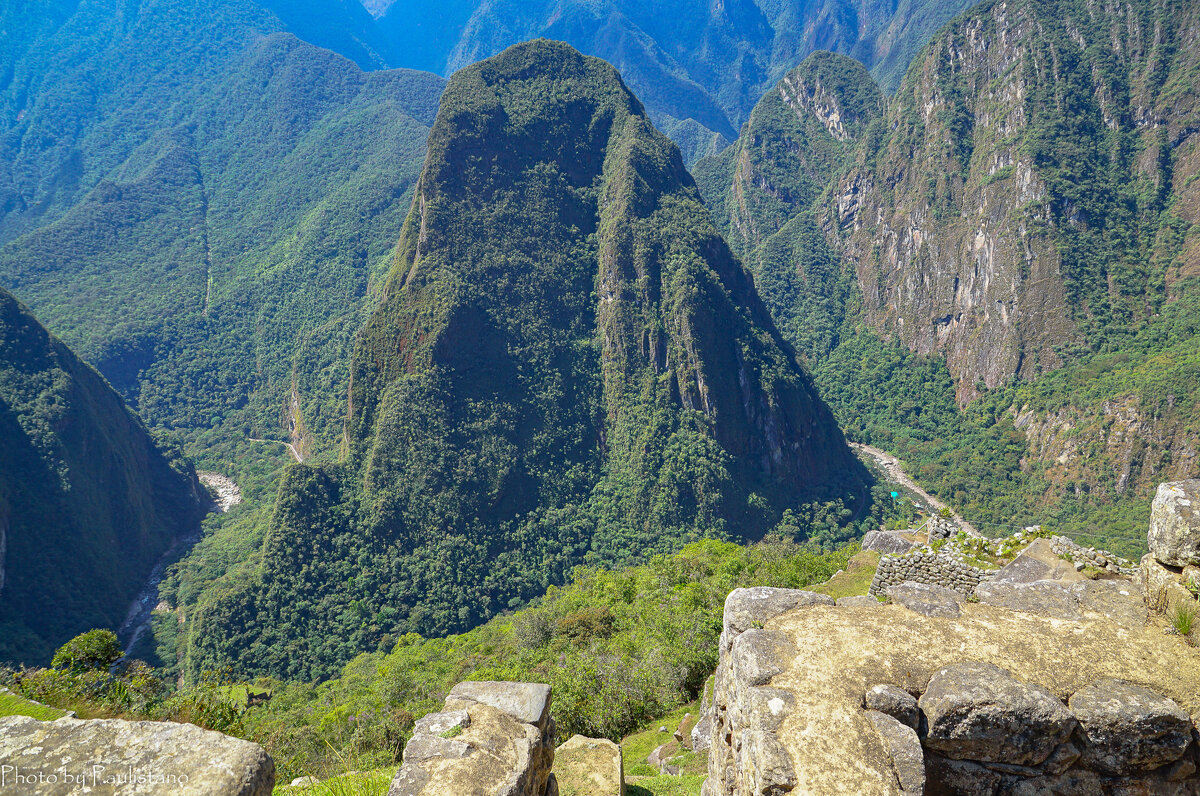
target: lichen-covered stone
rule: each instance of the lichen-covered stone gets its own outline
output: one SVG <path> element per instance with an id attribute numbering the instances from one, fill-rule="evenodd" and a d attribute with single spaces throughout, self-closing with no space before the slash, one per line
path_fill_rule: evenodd
<path id="1" fill-rule="evenodd" d="M 903 538 L 898 531 L 873 530 L 866 533 L 862 540 L 862 549 L 875 551 L 890 554 L 905 554 L 914 548 L 915 544 Z"/>
<path id="2" fill-rule="evenodd" d="M 766 587 L 734 589 L 726 598 L 723 616 L 722 648 L 729 649 L 736 637 L 747 630 L 761 628 L 764 623 L 775 617 L 801 607 L 816 605 L 834 605 L 834 600 L 829 596 L 807 591 Z"/>
<path id="3" fill-rule="evenodd" d="M 611 740 L 588 738 L 580 735 L 576 735 L 555 750 L 554 773 L 561 796 L 623 796 L 625 789 L 621 748 Z"/>
<path id="4" fill-rule="evenodd" d="M 183 796 L 269 796 L 274 788 L 275 768 L 272 759 L 259 745 L 187 724 L 145 721 L 59 719 L 45 723 L 25 716 L 0 717 L 0 776 L 5 777 L 0 792 L 31 796 L 66 796 L 83 792 L 101 796 L 132 796 L 176 794 Z"/>
<path id="5" fill-rule="evenodd" d="M 1160 562 L 1173 566 L 1200 565 L 1200 479 L 1160 484 L 1153 502 L 1147 541 L 1150 550 Z"/>
<path id="6" fill-rule="evenodd" d="M 976 595 L 982 603 L 999 606 L 1010 610 L 1043 615 L 1065 620 L 1077 621 L 1083 617 L 1077 600 L 1064 584 L 1052 581 L 1021 582 L 1011 581 L 991 581 L 981 584 L 976 590 Z"/>
<path id="7" fill-rule="evenodd" d="M 890 715 L 874 710 L 867 710 L 867 716 L 874 726 L 890 758 L 902 792 L 906 796 L 920 796 L 924 793 L 926 776 L 923 751 L 919 737 L 912 727 L 902 723 Z"/>
<path id="8" fill-rule="evenodd" d="M 753 629 L 738 636 L 732 646 L 732 659 L 742 681 L 751 686 L 765 685 L 773 677 L 786 669 L 790 664 L 796 653 L 796 649 L 784 635 L 770 631 Z"/>
<path id="9" fill-rule="evenodd" d="M 1141 588 L 1146 606 L 1152 610 L 1165 611 L 1177 604 L 1187 604 L 1195 601 L 1195 596 L 1185 586 L 1182 579 L 1182 572 L 1168 567 L 1159 562 L 1152 552 L 1142 558 L 1138 573 L 1138 581 Z"/>
<path id="10" fill-rule="evenodd" d="M 926 746 L 951 759 L 1007 763 L 1019 765 L 1036 765 L 1045 761 L 1058 745 L 1066 741 L 1077 726 L 1076 720 L 1061 702 L 1043 687 L 1018 681 L 1005 670 L 989 663 L 969 662 L 943 668 L 933 676 L 918 703 L 927 723 Z"/>
<path id="11" fill-rule="evenodd" d="M 1090 768 L 1112 775 L 1125 775 L 1139 771 L 1147 771 L 1174 762 L 1182 757 L 1192 739 L 1193 726 L 1190 716 L 1173 701 L 1139 685 L 1119 680 L 1107 679 L 1078 691 L 1069 699 L 1069 707 L 1079 721 L 1083 742 L 1083 762 Z"/>
<path id="12" fill-rule="evenodd" d="M 919 721 L 919 711 L 917 701 L 911 694 L 895 686 L 887 684 L 880 684 L 868 689 L 864 696 L 864 707 L 868 710 L 877 711 L 889 716 L 914 729 L 918 729 Z"/>

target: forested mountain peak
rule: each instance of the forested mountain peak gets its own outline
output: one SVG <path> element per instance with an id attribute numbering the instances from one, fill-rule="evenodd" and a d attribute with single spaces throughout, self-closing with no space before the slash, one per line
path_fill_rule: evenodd
<path id="1" fill-rule="evenodd" d="M 199 662 L 240 661 L 251 637 L 272 648 L 253 662 L 279 672 L 309 676 L 396 632 L 441 633 L 473 624 L 543 590 L 580 561 L 630 561 L 704 535 L 755 538 L 783 521 L 789 532 L 833 539 L 865 500 L 865 475 L 754 291 L 752 279 L 718 235 L 675 146 L 657 131 L 613 67 L 556 42 L 525 43 L 455 74 L 443 97 L 423 169 L 379 306 L 358 335 L 351 367 L 346 460 L 337 466 L 297 466 L 285 476 L 263 552 L 264 577 L 209 606 L 193 637 Z"/>

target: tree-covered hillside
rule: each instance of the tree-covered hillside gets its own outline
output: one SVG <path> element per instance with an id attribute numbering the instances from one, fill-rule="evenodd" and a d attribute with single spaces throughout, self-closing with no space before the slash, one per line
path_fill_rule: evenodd
<path id="1" fill-rule="evenodd" d="M 818 384 L 850 437 L 900 453 L 916 477 L 985 528 L 1046 522 L 1132 553 L 1137 552 L 1150 496 L 1158 481 L 1200 475 L 1200 433 L 1191 410 L 1196 389 L 1190 350 L 1195 348 L 1196 244 L 1197 52 L 1186 45 L 1200 29 L 1200 13 L 1194 4 L 1152 0 L 1103 9 L 1071 0 L 982 4 L 947 25 L 915 62 L 883 114 L 842 138 L 809 134 L 834 110 L 862 102 L 863 79 L 845 82 L 832 101 L 791 104 L 798 116 L 770 114 L 770 109 L 794 96 L 800 68 L 762 100 L 742 138 L 726 153 L 696 165 L 697 179 L 731 240 L 741 241 L 765 299 L 787 337 L 809 357 Z M 814 181 L 813 162 L 834 164 Z"/>
<path id="2" fill-rule="evenodd" d="M 378 308 L 358 334 L 352 361 L 346 456 L 338 465 L 294 466 L 285 475 L 264 544 L 259 579 L 219 583 L 189 622 L 192 673 L 218 662 L 305 679 L 325 674 L 352 655 L 408 631 L 435 635 L 471 626 L 543 591 L 579 562 L 629 562 L 701 537 L 756 538 L 776 526 L 829 543 L 854 532 L 847 523 L 867 516 L 866 476 L 757 296 L 749 276 L 716 232 L 674 145 L 654 129 L 613 68 L 562 45 L 538 40 L 456 73 L 442 100 L 425 165 Z"/>
<path id="3" fill-rule="evenodd" d="M 971 0 L 916 0 L 900 3 L 889 0 L 825 0 L 821 2 L 742 0 L 715 3 L 693 0 L 648 3 L 620 0 L 558 2 L 517 0 L 456 0 L 452 3 L 420 1 L 385 3 L 379 24 L 403 65 L 447 74 L 516 43 L 541 36 L 567 42 L 583 52 L 610 61 L 646 105 L 654 122 L 680 145 L 688 162 L 720 150 L 736 133 L 763 92 L 815 49 L 835 50 L 862 60 L 889 90 L 894 89 L 911 59 L 942 24 L 971 4 Z"/>
<path id="4" fill-rule="evenodd" d="M 54 649 L 73 636 L 92 627 L 118 627 L 153 564 L 178 536 L 194 527 L 208 502 L 190 466 L 175 452 L 160 448 L 102 377 L 47 332 L 27 310 L 7 292 L 0 289 L 0 660 L 45 665 Z"/>
<path id="5" fill-rule="evenodd" d="M 417 174 L 443 81 L 434 75 L 403 70 L 363 73 L 353 62 L 279 32 L 263 37 L 233 2 L 202 9 L 169 7 L 144 16 L 157 27 L 98 42 L 77 69 L 47 67 L 21 104 L 5 160 L 13 193 L 7 201 L 9 229 L 36 225 L 0 250 L 0 282 L 19 293 L 61 337 L 101 370 L 153 427 L 176 429 L 198 454 L 211 444 L 252 437 L 279 437 L 289 426 L 304 453 L 336 450 L 347 387 L 345 361 L 354 331 L 369 311 L 372 278 L 385 267 Z M 156 54 L 124 83 L 97 87 L 93 71 L 132 57 L 130 50 Z M 44 176 L 59 169 L 60 150 L 75 152 L 82 167 L 66 193 L 45 192 Z M 169 41 L 192 48 L 172 54 L 168 72 L 154 58 Z M 63 125 L 63 115 L 76 114 L 71 129 L 48 139 L 47 125 Z M 78 109 L 71 98 L 81 90 L 96 98 Z M 36 72 L 31 56 L 17 64 L 24 75 Z M 49 149 L 33 142 L 55 140 Z"/>

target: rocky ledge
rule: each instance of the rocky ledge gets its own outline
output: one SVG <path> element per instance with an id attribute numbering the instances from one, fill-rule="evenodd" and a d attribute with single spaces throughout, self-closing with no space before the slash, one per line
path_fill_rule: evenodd
<path id="1" fill-rule="evenodd" d="M 705 796 L 854 793 L 859 794 L 1200 794 L 1194 718 L 1200 715 L 1200 651 L 1144 621 L 1140 594 L 1126 582 L 1083 586 L 1042 581 L 1024 604 L 1008 591 L 975 603 L 945 589 L 956 610 L 923 612 L 900 605 L 848 601 L 835 605 L 820 595 L 779 590 L 737 590 L 728 597 L 713 702 L 704 719 L 711 732 Z M 1046 593 L 1057 589 L 1057 608 L 1046 610 Z"/>

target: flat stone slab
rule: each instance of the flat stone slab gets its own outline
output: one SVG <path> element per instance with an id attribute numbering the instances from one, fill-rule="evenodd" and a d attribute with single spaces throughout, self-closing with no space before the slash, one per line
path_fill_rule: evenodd
<path id="1" fill-rule="evenodd" d="M 761 626 L 767 621 L 798 608 L 815 605 L 834 605 L 835 601 L 829 596 L 809 591 L 764 587 L 734 589 L 727 597 L 724 606 L 723 620 L 725 644 L 730 645 L 736 636 L 748 630 Z"/>
<path id="2" fill-rule="evenodd" d="M 1062 703 L 1044 687 L 1018 681 L 1005 670 L 990 663 L 968 662 L 946 667 L 934 674 L 918 704 L 927 721 L 926 746 L 951 759 L 1034 766 L 1046 760 L 1056 747 L 1068 740 L 1077 726 L 1077 721 Z"/>
<path id="3" fill-rule="evenodd" d="M 535 683 L 481 681 L 477 682 L 462 682 L 453 687 L 447 699 L 447 707 L 451 707 L 451 700 L 467 700 L 481 704 L 489 705 L 505 713 L 522 723 L 543 727 L 548 718 L 551 698 L 551 687 L 545 684 Z"/>
<path id="4" fill-rule="evenodd" d="M 1042 615 L 1064 620 L 1079 621 L 1083 616 L 1076 598 L 1068 588 L 1060 582 L 1043 580 L 1032 582 L 1006 581 L 1002 582 L 991 581 L 979 584 L 975 593 L 980 602 L 1005 608 L 1009 610 Z"/>
<path id="5" fill-rule="evenodd" d="M 906 582 L 886 588 L 886 594 L 894 602 L 912 611 L 927 616 L 947 617 L 951 618 L 958 617 L 961 613 L 960 605 L 964 602 L 964 596 L 955 591 L 944 587 L 914 582 Z"/>
<path id="6" fill-rule="evenodd" d="M 1069 706 L 1079 721 L 1084 742 L 1083 759 L 1092 768 L 1113 775 L 1125 775 L 1140 771 L 1148 771 L 1176 761 L 1182 757 L 1192 739 L 1192 723 L 1189 714 L 1173 701 L 1146 688 L 1126 681 L 1107 679 L 1082 689 L 1070 697 Z"/>
<path id="7" fill-rule="evenodd" d="M 59 719 L 48 723 L 22 716 L 0 717 L 0 794 L 31 796 L 67 796 L 84 792 L 101 796 L 159 796 L 270 796 L 275 782 L 275 764 L 260 745 L 188 724 L 145 721 Z"/>
<path id="8" fill-rule="evenodd" d="M 866 533 L 862 541 L 862 549 L 876 551 L 881 553 L 902 555 L 913 549 L 917 545 L 903 538 L 899 532 L 891 531 L 874 530 Z"/>

